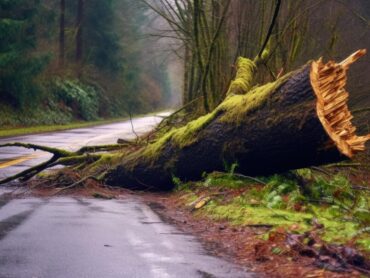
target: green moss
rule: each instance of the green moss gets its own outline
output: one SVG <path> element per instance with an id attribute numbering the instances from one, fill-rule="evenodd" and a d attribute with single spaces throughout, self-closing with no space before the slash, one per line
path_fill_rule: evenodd
<path id="1" fill-rule="evenodd" d="M 329 242 L 345 243 L 347 241 L 355 237 L 359 228 L 358 224 L 350 221 L 340 221 L 340 219 L 327 219 L 323 217 L 318 217 L 318 220 L 324 225 L 325 229 L 325 231 L 323 235 L 323 239 Z"/>
<path id="2" fill-rule="evenodd" d="M 278 80 L 256 88 L 245 95 L 236 95 L 230 96 L 223 102 L 212 112 L 197 119 L 180 128 L 171 130 L 160 138 L 157 142 L 149 145 L 144 151 L 143 155 L 151 158 L 156 157 L 156 155 L 160 153 L 166 143 L 170 140 L 181 148 L 189 145 L 197 141 L 199 131 L 201 130 L 219 115 L 222 115 L 220 120 L 227 122 L 234 122 L 239 123 L 249 113 L 260 107 L 268 98 L 281 84 L 287 80 L 288 76 L 286 76 Z"/>
<path id="3" fill-rule="evenodd" d="M 197 133 L 214 119 L 216 111 L 215 111 L 190 122 L 186 125 L 182 127 L 177 129 L 173 129 L 162 136 L 155 142 L 147 146 L 143 151 L 142 155 L 148 158 L 155 158 L 163 149 L 166 143 L 170 140 L 180 147 L 184 147 L 196 142 L 197 138 Z"/>
<path id="4" fill-rule="evenodd" d="M 177 129 L 173 129 L 162 136 L 155 142 L 150 144 L 143 150 L 142 155 L 143 157 L 152 158 L 156 157 L 162 150 L 165 144 L 170 140 Z"/>
<path id="5" fill-rule="evenodd" d="M 107 169 L 112 168 L 116 165 L 121 161 L 123 157 L 121 153 L 103 153 L 105 154 L 101 154 L 99 159 L 90 165 L 89 166 L 86 170 L 91 173 L 96 173 L 107 170 Z"/>
<path id="6" fill-rule="evenodd" d="M 359 239 L 355 242 L 364 250 L 370 251 L 370 239 L 368 238 L 364 238 L 366 239 Z"/>
<path id="7" fill-rule="evenodd" d="M 231 203 L 222 205 L 215 201 L 211 202 L 205 207 L 204 212 L 213 219 L 218 220 L 228 220 L 234 224 L 243 225 L 251 224 L 256 225 L 260 224 L 278 226 L 290 226 L 299 223 L 302 230 L 308 229 L 308 224 L 313 217 L 311 214 L 306 213 L 290 212 L 285 210 L 271 209 L 263 207 L 255 207 L 243 204 L 242 205 L 236 197 Z"/>
<path id="8" fill-rule="evenodd" d="M 239 180 L 226 173 L 222 174 L 217 172 L 206 176 L 203 182 L 192 183 L 177 189 L 184 192 L 185 203 L 190 203 L 202 196 L 211 196 L 211 201 L 202 208 L 194 212 L 198 216 L 206 217 L 218 221 L 228 221 L 234 225 L 270 225 L 276 228 L 283 227 L 288 230 L 294 225 L 294 232 L 302 233 L 314 229 L 312 222 L 314 218 L 323 225 L 324 229 L 318 229 L 317 232 L 324 241 L 334 243 L 341 243 L 356 242 L 358 249 L 370 251 L 368 236 L 369 231 L 367 222 L 360 221 L 356 214 L 357 209 L 353 208 L 349 210 L 342 207 L 347 201 L 343 200 L 344 196 L 348 200 L 355 198 L 347 192 L 346 182 L 338 177 L 334 177 L 320 187 L 323 193 L 329 185 L 331 192 L 316 197 L 316 202 L 310 202 L 310 195 L 303 195 L 295 180 L 282 176 L 276 175 L 260 179 L 268 183 L 264 187 L 252 183 L 247 186 L 244 180 Z M 368 202 L 363 199 L 363 192 L 360 197 L 352 206 L 363 207 L 362 211 L 368 212 Z M 307 175 L 309 171 L 297 171 L 303 175 Z M 279 196 L 279 203 L 274 201 Z M 317 201 L 323 199 L 323 204 Z M 214 192 L 223 192 L 219 195 Z M 327 198 L 331 196 L 332 202 Z"/>
<path id="9" fill-rule="evenodd" d="M 235 79 L 231 82 L 227 95 L 236 95 L 243 94 L 249 91 L 252 86 L 252 83 L 254 78 L 254 74 L 256 70 L 256 66 L 254 62 L 251 60 L 246 58 L 240 57 L 239 57 L 237 61 L 237 71 Z"/>
<path id="10" fill-rule="evenodd" d="M 313 218 L 316 217 L 319 223 L 323 224 L 325 228 L 322 231 L 322 239 L 328 242 L 345 243 L 356 238 L 357 232 L 359 229 L 359 224 L 351 221 L 346 221 L 334 218 L 329 219 L 321 216 L 313 215 L 312 213 L 304 212 L 306 213 L 279 209 L 270 209 L 263 206 L 253 206 L 248 204 L 244 198 L 237 198 L 239 197 L 233 199 L 230 203 L 223 204 L 216 200 L 209 202 L 202 210 L 198 212 L 201 215 L 206 216 L 214 220 L 226 220 L 235 225 L 271 225 L 275 227 L 285 227 L 290 228 L 293 224 L 297 227 L 296 231 L 303 232 L 313 229 L 311 223 Z M 357 241 L 361 248 L 366 249 L 369 245 L 365 238 L 362 238 L 357 240 Z"/>
<path id="11" fill-rule="evenodd" d="M 188 123 L 187 125 L 177 130 L 174 133 L 172 138 L 180 147 L 184 147 L 193 143 L 196 142 L 197 138 L 197 132 L 202 129 L 206 126 L 214 119 L 217 112 L 212 112 L 197 119 Z"/>
<path id="12" fill-rule="evenodd" d="M 245 95 L 236 95 L 230 96 L 215 109 L 219 110 L 224 111 L 221 120 L 227 122 L 234 122 L 239 123 L 250 113 L 261 107 L 276 90 L 287 80 L 290 75 L 287 75 L 273 82 L 268 83 L 262 86 L 257 87 L 253 89 Z"/>
<path id="13" fill-rule="evenodd" d="M 217 117 L 221 114 L 221 120 L 227 122 L 240 123 L 247 115 L 260 107 L 268 100 L 269 96 L 277 90 L 290 76 L 290 74 L 284 76 L 274 82 L 268 83 L 263 86 L 256 87 L 247 93 L 251 86 L 255 67 L 254 62 L 248 59 L 240 57 L 238 60 L 238 72 L 236 78 L 230 86 L 229 95 L 221 104 L 210 113 L 190 122 L 186 125 L 180 128 L 171 130 L 160 138 L 157 142 L 150 144 L 141 154 L 149 159 L 155 158 L 161 151 L 165 145 L 170 140 L 179 147 L 182 148 L 194 143 L 198 140 L 198 135 L 200 131 Z M 235 90 L 246 94 L 241 95 L 236 94 L 230 91 Z M 239 89 L 234 89 L 238 87 Z"/>
<path id="14" fill-rule="evenodd" d="M 236 189 L 241 188 L 245 188 L 247 185 L 252 183 L 252 181 L 244 180 L 237 178 L 230 174 L 225 174 L 213 173 L 209 175 L 208 175 L 204 182 L 200 186 L 207 187 L 230 188 Z"/>

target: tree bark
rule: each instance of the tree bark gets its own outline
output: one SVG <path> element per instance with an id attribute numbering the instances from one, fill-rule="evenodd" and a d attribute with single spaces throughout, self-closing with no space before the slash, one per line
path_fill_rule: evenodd
<path id="1" fill-rule="evenodd" d="M 309 63 L 298 70 L 282 77 L 275 82 L 251 89 L 247 92 L 242 88 L 251 88 L 250 83 L 256 67 L 253 61 L 239 57 L 237 77 L 232 83 L 226 99 L 212 112 L 188 124 L 184 127 L 170 131 L 156 142 L 142 149 L 123 157 L 118 164 L 105 174 L 105 182 L 109 185 L 141 189 L 157 189 L 167 190 L 173 188 L 173 176 L 185 181 L 199 179 L 204 172 L 221 171 L 225 169 L 225 164 L 238 163 L 237 172 L 247 175 L 266 175 L 294 169 L 336 162 L 350 158 L 357 152 L 365 151 L 365 142 L 370 139 L 370 135 L 357 136 L 351 121 L 352 117 L 347 106 L 348 94 L 345 90 L 346 74 L 350 64 L 364 54 L 365 50 L 360 50 L 339 64 L 331 61 L 325 64 L 320 60 Z"/>
<path id="2" fill-rule="evenodd" d="M 60 17 L 59 36 L 59 66 L 62 67 L 64 66 L 65 58 L 65 0 L 60 0 Z"/>
<path id="3" fill-rule="evenodd" d="M 78 0 L 77 14 L 76 21 L 76 28 L 77 32 L 76 37 L 76 61 L 78 69 L 79 75 L 80 73 L 83 55 L 83 24 L 84 4 L 84 0 Z"/>

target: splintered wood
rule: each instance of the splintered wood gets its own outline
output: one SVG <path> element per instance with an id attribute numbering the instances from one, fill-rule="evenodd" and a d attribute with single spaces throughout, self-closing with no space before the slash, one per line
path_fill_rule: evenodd
<path id="1" fill-rule="evenodd" d="M 353 117 L 347 106 L 349 94 L 345 89 L 347 78 L 346 73 L 350 65 L 359 58 L 366 54 L 366 50 L 362 49 L 354 53 L 339 64 L 332 61 L 324 64 L 321 58 L 319 60 L 312 63 L 310 75 L 311 84 L 316 95 L 317 99 L 316 109 L 318 116 L 326 131 L 342 153 L 348 157 L 352 157 L 357 152 L 365 150 L 365 142 L 370 139 L 370 134 L 365 136 L 358 136 L 355 134 L 356 128 L 351 121 Z"/>

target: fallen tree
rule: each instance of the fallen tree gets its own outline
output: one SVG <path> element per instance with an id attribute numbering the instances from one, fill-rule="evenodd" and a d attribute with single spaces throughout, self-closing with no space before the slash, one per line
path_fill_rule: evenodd
<path id="1" fill-rule="evenodd" d="M 226 99 L 212 112 L 180 128 L 174 129 L 163 135 L 155 142 L 138 148 L 122 147 L 120 151 L 112 154 L 96 154 L 92 156 L 81 151 L 74 153 L 61 153 L 48 165 L 44 165 L 35 172 L 58 164 L 71 165 L 96 174 L 98 178 L 109 185 L 140 189 L 156 189 L 167 190 L 173 188 L 173 176 L 185 180 L 199 179 L 203 172 L 222 171 L 227 164 L 238 163 L 238 172 L 247 175 L 265 175 L 299 168 L 336 162 L 351 158 L 358 152 L 364 151 L 366 141 L 370 139 L 370 135 L 358 136 L 355 132 L 356 128 L 351 123 L 352 116 L 347 106 L 348 94 L 345 89 L 347 71 L 352 63 L 365 54 L 366 50 L 359 50 L 340 63 L 330 62 L 324 63 L 322 59 L 308 63 L 296 71 L 289 73 L 275 81 L 261 86 L 252 87 L 257 62 L 244 58 L 239 58 L 237 64 L 237 76 L 231 84 Z M 112 150 L 116 148 L 111 146 L 106 150 Z M 90 156 L 89 164 L 85 160 Z"/>

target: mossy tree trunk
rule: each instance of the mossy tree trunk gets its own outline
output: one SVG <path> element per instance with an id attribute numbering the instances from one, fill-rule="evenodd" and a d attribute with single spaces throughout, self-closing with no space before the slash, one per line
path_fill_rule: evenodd
<path id="1" fill-rule="evenodd" d="M 30 144 L 16 143 L 0 145 L 0 147 L 15 146 L 42 150 L 52 153 L 53 157 L 48 161 L 1 181 L 0 184 L 19 178 L 27 180 L 45 169 L 58 165 L 65 165 L 77 170 L 84 170 L 87 175 L 103 181 L 109 185 L 138 189 L 168 190 L 174 187 L 173 177 L 185 180 L 199 179 L 204 172 L 221 171 L 225 169 L 225 165 L 238 164 L 237 172 L 247 175 L 266 175 L 294 169 L 336 162 L 353 157 L 355 153 L 365 151 L 365 142 L 370 139 L 370 135 L 358 136 L 355 132 L 356 128 L 351 123 L 352 117 L 347 105 L 349 94 L 345 90 L 347 70 L 352 63 L 365 54 L 366 50 L 359 50 L 340 63 L 331 61 L 325 64 L 320 60 L 308 63 L 298 70 L 290 73 L 273 82 L 260 86 L 253 86 L 253 77 L 257 70 L 257 65 L 260 60 L 254 61 L 243 58 L 238 58 L 236 79 L 231 83 L 225 100 L 212 112 L 189 123 L 183 127 L 171 130 L 153 143 L 143 147 L 131 142 L 121 145 L 91 146 L 83 148 L 76 152 L 72 152 Z M 109 151 L 113 154 L 100 154 Z"/>
<path id="2" fill-rule="evenodd" d="M 105 182 L 109 185 L 120 186 L 138 189 L 158 189 L 167 190 L 173 188 L 173 176 L 185 180 L 199 179 L 203 172 L 220 171 L 225 169 L 225 165 L 238 163 L 237 172 L 248 175 L 265 175 L 310 166 L 336 162 L 350 158 L 357 152 L 365 150 L 365 142 L 370 139 L 370 135 L 364 136 L 357 136 L 351 122 L 352 117 L 347 106 L 348 93 L 344 90 L 347 67 L 366 52 L 362 50 L 355 53 L 341 63 L 330 62 L 325 64 L 321 61 L 311 62 L 294 72 L 288 74 L 274 82 L 251 89 L 253 76 L 256 69 L 255 62 L 244 58 L 239 58 L 237 75 L 230 87 L 227 98 L 213 111 L 181 128 L 175 129 L 166 134 L 155 143 L 123 157 L 119 164 L 105 174 Z"/>

